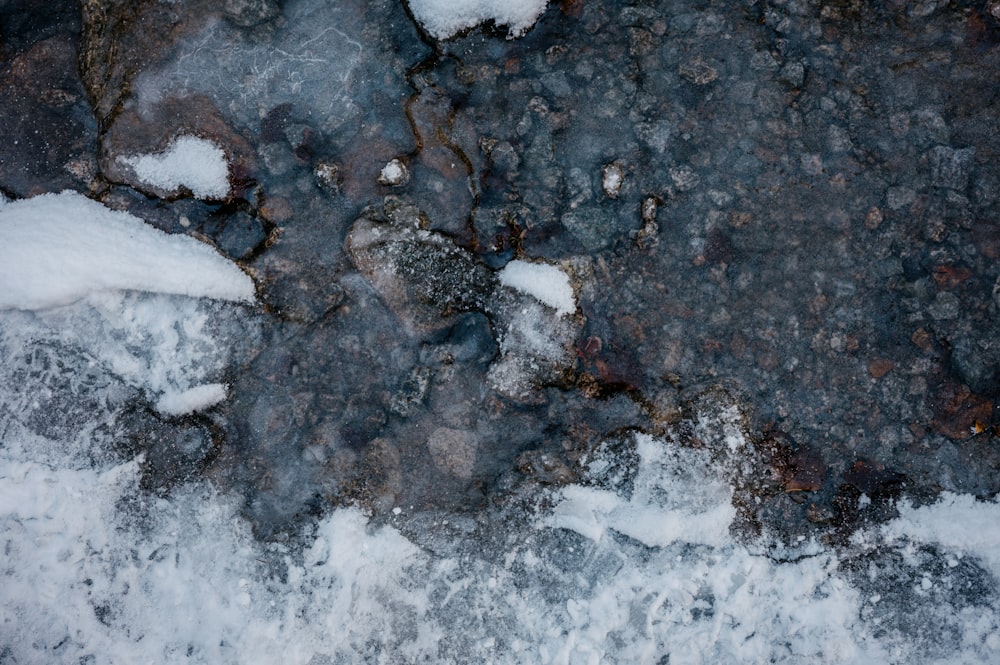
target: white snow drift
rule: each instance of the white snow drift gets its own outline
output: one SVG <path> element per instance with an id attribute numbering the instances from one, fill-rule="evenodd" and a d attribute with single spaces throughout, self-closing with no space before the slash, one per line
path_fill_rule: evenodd
<path id="1" fill-rule="evenodd" d="M 92 293 L 120 290 L 130 290 L 237 301 L 253 301 L 254 285 L 245 273 L 210 247 L 190 237 L 167 234 L 124 212 L 114 211 L 77 193 L 62 192 L 0 205 L 0 234 L 5 239 L 0 245 L 0 309 L 36 310 L 70 303 Z"/>

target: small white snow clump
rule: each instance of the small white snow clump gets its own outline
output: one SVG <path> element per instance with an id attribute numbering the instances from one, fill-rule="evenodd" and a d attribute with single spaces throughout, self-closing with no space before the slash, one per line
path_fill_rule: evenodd
<path id="1" fill-rule="evenodd" d="M 118 158 L 122 162 L 131 167 L 141 182 L 147 185 L 169 191 L 175 190 L 182 186 L 187 187 L 198 199 L 225 198 L 229 193 L 229 166 L 224 151 L 211 141 L 193 136 L 181 136 L 174 140 L 164 152 L 157 154 L 146 154 Z"/>
<path id="2" fill-rule="evenodd" d="M 406 183 L 409 179 L 409 172 L 405 164 L 400 159 L 392 159 L 382 168 L 378 177 L 379 184 L 390 186 L 398 186 Z"/>
<path id="3" fill-rule="evenodd" d="M 509 26 L 508 38 L 520 37 L 531 28 L 545 9 L 548 0 L 410 0 L 409 5 L 414 16 L 427 32 L 437 39 L 447 39 L 462 31 L 492 19 L 499 25 Z"/>
<path id="4" fill-rule="evenodd" d="M 225 400 L 227 395 L 227 385 L 222 383 L 201 384 L 179 392 L 167 392 L 158 399 L 155 406 L 158 413 L 168 416 L 181 416 L 200 411 L 215 405 Z"/>
<path id="5" fill-rule="evenodd" d="M 94 293 L 128 290 L 249 302 L 255 300 L 253 281 L 236 266 L 209 246 L 188 236 L 167 234 L 128 213 L 112 210 L 75 192 L 68 191 L 58 194 L 46 194 L 0 205 L 0 234 L 5 239 L 0 245 L 0 309 L 38 310 L 68 304 Z"/>
<path id="6" fill-rule="evenodd" d="M 621 166 L 615 162 L 602 167 L 602 186 L 606 196 L 613 199 L 618 197 L 624 182 L 624 172 Z"/>
<path id="7" fill-rule="evenodd" d="M 517 260 L 509 262 L 499 274 L 500 283 L 533 297 L 556 310 L 559 315 L 572 314 L 576 308 L 574 292 L 567 274 L 555 265 Z"/>

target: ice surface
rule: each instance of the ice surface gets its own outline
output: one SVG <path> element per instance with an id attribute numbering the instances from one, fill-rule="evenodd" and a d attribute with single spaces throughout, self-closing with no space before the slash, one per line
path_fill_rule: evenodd
<path id="1" fill-rule="evenodd" d="M 202 94 L 212 99 L 220 110 L 233 116 L 242 124 L 257 127 L 262 115 L 282 104 L 308 109 L 324 130 L 333 129 L 357 116 L 362 95 L 354 87 L 356 70 L 361 66 L 365 47 L 360 35 L 351 33 L 349 14 L 354 10 L 339 3 L 287 2 L 282 10 L 286 26 L 270 40 L 248 38 L 243 31 L 223 20 L 211 20 L 199 33 L 179 44 L 180 53 L 161 68 L 143 70 L 134 84 L 140 110 L 146 111 L 163 98 Z"/>
<path id="2" fill-rule="evenodd" d="M 0 230 L 5 240 L 0 246 L 0 309 L 16 308 L 34 310 L 66 304 L 90 294 L 124 289 L 248 302 L 254 300 L 254 287 L 249 277 L 211 248 L 190 237 L 169 235 L 124 212 L 113 211 L 77 193 L 63 192 L 5 204 L 0 209 Z"/>
<path id="3" fill-rule="evenodd" d="M 182 136 L 175 139 L 164 152 L 157 154 L 146 154 L 118 158 L 131 167 L 140 181 L 147 185 L 168 191 L 173 191 L 186 186 L 197 198 L 210 199 L 223 199 L 229 194 L 229 166 L 224 151 L 212 141 L 192 136 Z"/>
<path id="4" fill-rule="evenodd" d="M 447 39 L 461 31 L 490 20 L 509 27 L 509 37 L 519 37 L 532 27 L 547 5 L 549 0 L 409 0 L 409 6 L 414 16 L 429 34 L 438 39 Z"/>
<path id="5" fill-rule="evenodd" d="M 545 263 L 538 263 L 519 260 L 512 260 L 500 272 L 498 276 L 501 283 L 505 285 L 532 296 L 556 310 L 559 315 L 569 314 L 575 311 L 576 307 L 574 292 L 567 274 L 557 266 Z"/>

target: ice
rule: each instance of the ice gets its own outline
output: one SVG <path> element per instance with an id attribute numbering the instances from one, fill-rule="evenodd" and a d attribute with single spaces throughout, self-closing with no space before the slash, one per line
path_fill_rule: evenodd
<path id="1" fill-rule="evenodd" d="M 70 303 L 90 294 L 124 289 L 246 302 L 254 300 L 254 285 L 247 275 L 208 246 L 190 237 L 168 235 L 124 212 L 113 211 L 77 193 L 62 192 L 4 204 L 0 209 L 0 231 L 5 236 L 0 251 L 0 309 L 36 310 Z"/>
<path id="2" fill-rule="evenodd" d="M 562 491 L 562 500 L 554 510 L 549 524 L 556 527 L 569 528 L 600 543 L 609 524 L 614 531 L 651 547 L 666 547 L 677 542 L 722 546 L 729 541 L 729 527 L 735 515 L 731 501 L 733 492 L 725 480 L 706 473 L 708 466 L 707 454 L 697 454 L 668 447 L 660 442 L 644 436 L 637 439 L 636 450 L 641 460 L 639 470 L 628 497 L 623 497 L 613 491 L 591 487 L 571 486 Z M 677 495 L 665 481 L 675 483 L 682 478 L 691 490 Z"/>
<path id="3" fill-rule="evenodd" d="M 146 154 L 118 158 L 124 163 L 131 167 L 141 182 L 147 185 L 168 191 L 174 191 L 181 187 L 189 189 L 197 198 L 210 199 L 223 199 L 229 194 L 229 166 L 224 151 L 212 141 L 192 136 L 180 136 L 173 141 L 164 152 L 157 154 Z"/>
<path id="4" fill-rule="evenodd" d="M 414 16 L 427 32 L 438 39 L 447 39 L 461 31 L 491 20 L 500 25 L 509 26 L 509 38 L 519 37 L 532 27 L 547 5 L 549 0 L 409 0 L 409 6 Z"/>
<path id="5" fill-rule="evenodd" d="M 557 266 L 551 264 L 530 262 L 522 260 L 512 260 L 498 274 L 500 283 L 532 296 L 554 309 L 559 315 L 569 314 L 575 311 L 576 307 L 574 292 L 568 275 Z"/>
<path id="6" fill-rule="evenodd" d="M 366 92 L 357 79 L 368 61 L 362 56 L 380 56 L 379 44 L 367 41 L 357 28 L 357 9 L 340 3 L 286 2 L 282 10 L 282 28 L 269 38 L 251 38 L 242 30 L 223 20 L 209 20 L 201 31 L 180 43 L 178 56 L 159 67 L 146 69 L 136 78 L 135 91 L 140 111 L 146 113 L 164 98 L 206 94 L 222 111 L 246 126 L 257 127 L 264 114 L 283 104 L 291 105 L 317 121 L 321 129 L 333 131 L 358 119 Z M 380 73 L 372 79 L 382 81 Z M 368 66 L 378 63 L 377 57 Z"/>

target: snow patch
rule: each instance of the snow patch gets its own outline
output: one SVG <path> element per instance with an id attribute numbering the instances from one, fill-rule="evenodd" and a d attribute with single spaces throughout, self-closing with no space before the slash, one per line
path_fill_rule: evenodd
<path id="1" fill-rule="evenodd" d="M 224 151 L 212 141 L 192 136 L 184 135 L 174 140 L 164 152 L 157 154 L 145 154 L 119 158 L 119 162 L 129 165 L 143 184 L 169 191 L 173 191 L 185 186 L 199 199 L 224 199 L 229 194 L 229 166 Z"/>
<path id="2" fill-rule="evenodd" d="M 207 245 L 187 236 L 169 235 L 124 212 L 114 211 L 77 193 L 67 191 L 4 204 L 0 209 L 0 230 L 5 240 L 0 246 L 0 309 L 37 310 L 71 303 L 89 294 L 118 290 L 131 290 L 248 302 L 254 299 L 254 285 L 246 274 Z"/>
<path id="3" fill-rule="evenodd" d="M 409 6 L 414 16 L 427 32 L 437 39 L 446 39 L 465 29 L 471 28 L 489 20 L 509 27 L 509 38 L 519 37 L 530 29 L 545 9 L 549 0 L 409 0 Z"/>
<path id="4" fill-rule="evenodd" d="M 499 273 L 500 283 L 533 297 L 556 310 L 559 315 L 571 314 L 576 310 L 575 296 L 568 275 L 557 266 L 544 263 L 536 263 L 520 260 L 512 260 Z"/>
<path id="5" fill-rule="evenodd" d="M 156 410 L 163 415 L 172 416 L 181 416 L 211 407 L 225 400 L 227 396 L 227 385 L 222 383 L 212 383 L 195 386 L 183 391 L 166 393 L 160 397 L 155 406 Z"/>
<path id="6" fill-rule="evenodd" d="M 979 501 L 973 496 L 943 492 L 935 504 L 915 508 L 909 500 L 902 500 L 899 504 L 899 517 L 882 527 L 882 535 L 891 540 L 905 539 L 922 542 L 935 542 L 947 547 L 971 553 L 980 558 L 989 568 L 991 573 L 1000 581 L 1000 530 L 997 526 L 1000 522 L 1000 499 L 996 498 L 991 501 Z"/>
<path id="7" fill-rule="evenodd" d="M 609 489 L 571 485 L 561 490 L 561 500 L 545 523 L 549 526 L 570 529 L 596 542 L 600 542 L 607 530 L 612 530 L 651 547 L 665 547 L 677 542 L 696 543 L 720 547 L 730 540 L 729 527 L 735 516 L 730 485 L 715 474 L 708 451 L 677 448 L 646 435 L 637 435 L 636 451 L 640 459 L 639 469 L 628 497 Z M 679 483 L 686 488 L 683 493 L 672 491 Z"/>

